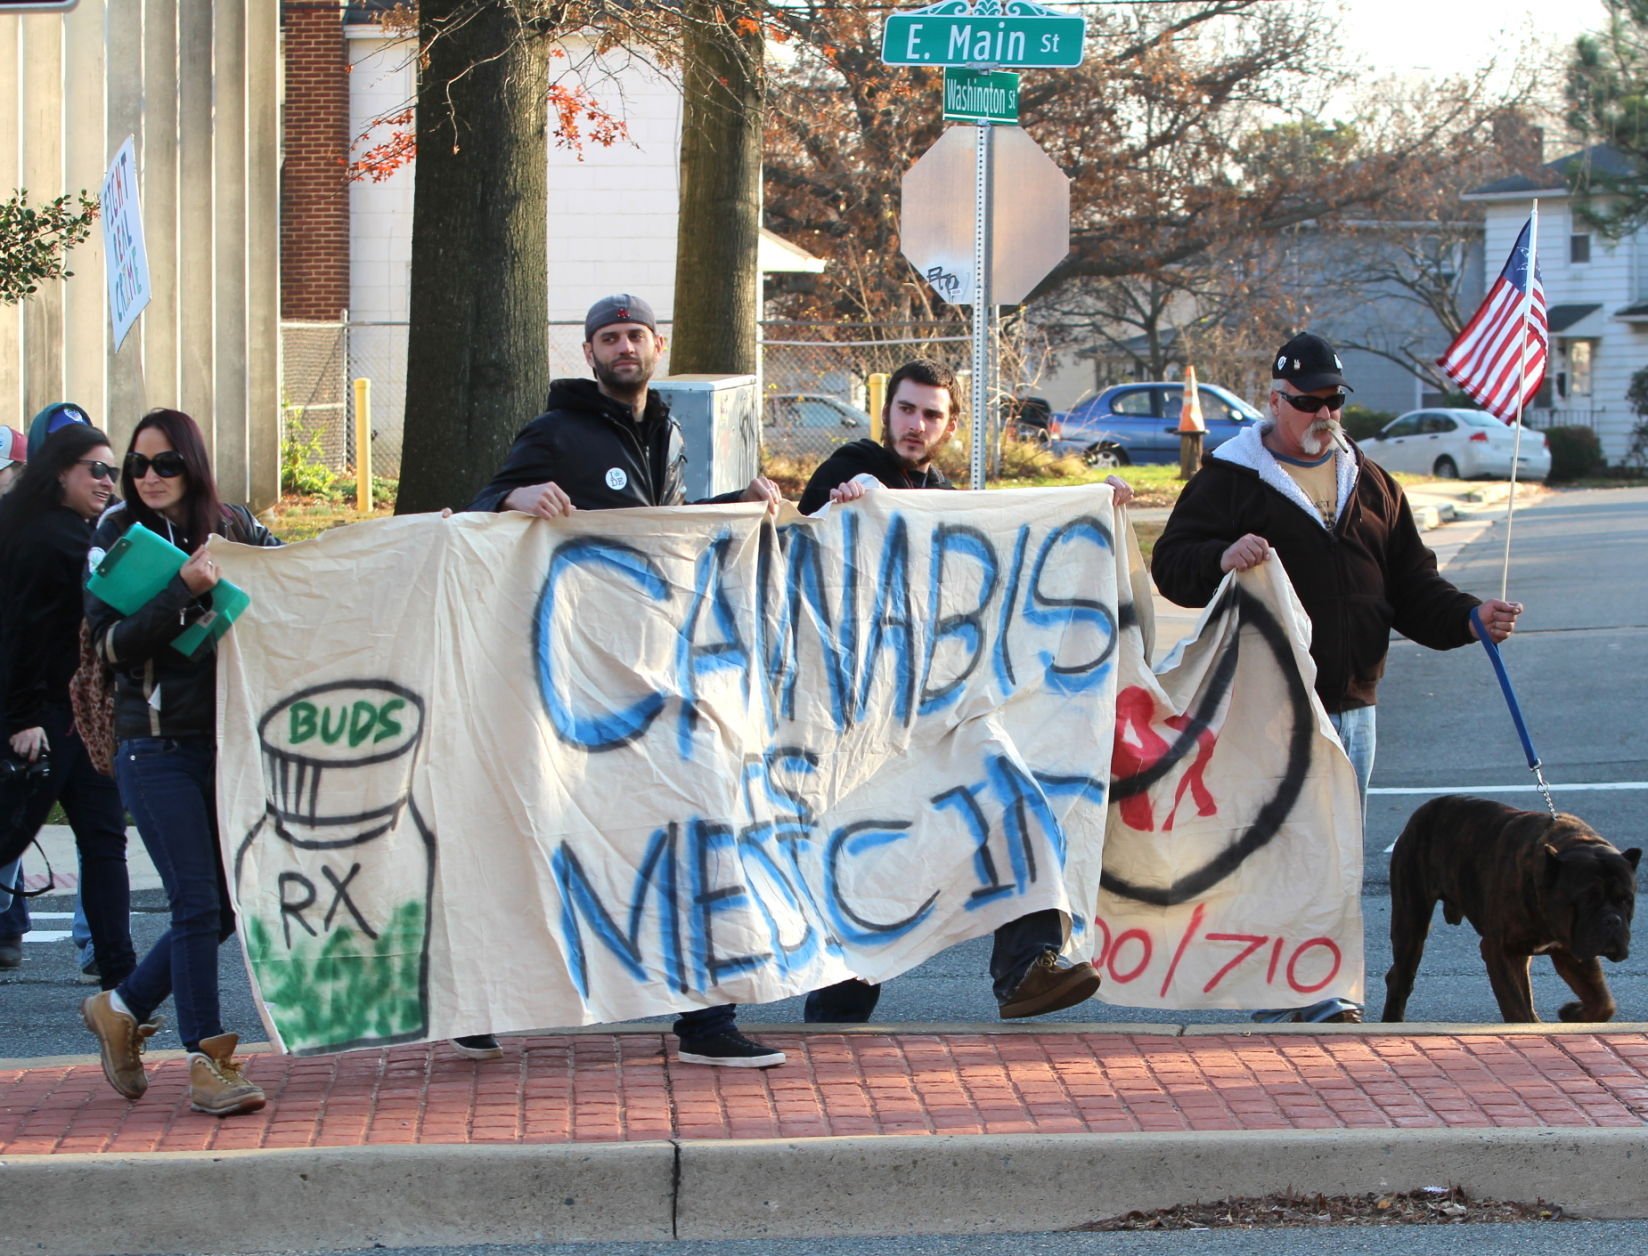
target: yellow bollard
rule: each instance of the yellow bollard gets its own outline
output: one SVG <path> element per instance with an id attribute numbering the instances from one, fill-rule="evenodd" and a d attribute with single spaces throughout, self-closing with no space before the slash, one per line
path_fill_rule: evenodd
<path id="1" fill-rule="evenodd" d="M 871 421 L 870 437 L 879 443 L 883 437 L 882 427 L 886 388 L 889 377 L 888 373 L 878 372 L 870 375 L 867 381 L 867 403 Z"/>
<path id="2" fill-rule="evenodd" d="M 356 507 L 358 512 L 369 515 L 373 510 L 371 475 L 371 380 L 363 377 L 353 380 L 354 405 L 356 482 L 357 486 Z"/>

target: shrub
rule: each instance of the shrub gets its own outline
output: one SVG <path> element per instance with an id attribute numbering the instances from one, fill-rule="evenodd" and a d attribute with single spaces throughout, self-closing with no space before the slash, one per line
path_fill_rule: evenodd
<path id="1" fill-rule="evenodd" d="M 283 492 L 314 497 L 331 497 L 337 495 L 339 476 L 325 464 L 321 434 L 318 428 L 308 428 L 303 421 L 303 410 L 289 406 L 284 413 L 285 421 L 281 444 L 281 487 Z"/>
<path id="2" fill-rule="evenodd" d="M 1549 480 L 1554 481 L 1575 480 L 1595 473 L 1603 467 L 1604 461 L 1599 439 L 1592 428 L 1579 426 L 1558 426 L 1543 430 L 1551 453 L 1552 464 Z"/>
<path id="3" fill-rule="evenodd" d="M 1341 422 L 1346 434 L 1358 442 L 1366 440 L 1374 435 L 1396 416 L 1390 412 L 1376 410 L 1357 405 L 1347 405 L 1342 413 Z"/>

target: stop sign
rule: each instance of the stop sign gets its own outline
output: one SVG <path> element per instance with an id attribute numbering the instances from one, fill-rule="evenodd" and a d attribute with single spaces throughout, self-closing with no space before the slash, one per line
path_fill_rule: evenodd
<path id="1" fill-rule="evenodd" d="M 1069 179 L 1023 129 L 997 126 L 993 129 L 991 193 L 986 220 L 991 238 L 990 303 L 1017 304 L 1069 253 Z M 952 126 L 902 177 L 901 251 L 942 297 L 952 305 L 972 304 L 974 297 L 974 237 L 977 146 L 980 126 Z"/>

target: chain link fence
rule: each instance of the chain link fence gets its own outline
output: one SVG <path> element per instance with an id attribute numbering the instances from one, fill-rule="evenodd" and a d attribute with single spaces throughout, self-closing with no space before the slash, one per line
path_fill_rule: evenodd
<path id="1" fill-rule="evenodd" d="M 820 459 L 842 443 L 870 435 L 869 377 L 890 372 L 914 356 L 950 363 L 960 374 L 963 407 L 969 395 L 969 339 L 956 323 L 896 324 L 768 322 L 762 328 L 763 447 L 766 453 L 806 461 Z M 351 322 L 282 324 L 283 444 L 295 442 L 306 458 L 341 475 L 355 466 L 355 399 L 352 380 L 369 379 L 373 474 L 386 479 L 399 479 L 404 425 L 408 325 L 404 322 Z M 547 340 L 551 378 L 587 377 L 581 321 L 550 323 Z M 661 377 L 669 371 L 667 350 L 656 371 Z M 667 338 L 671 328 L 662 324 L 658 330 Z"/>
<path id="2" fill-rule="evenodd" d="M 283 466 L 292 460 L 292 453 L 325 468 L 340 471 L 351 462 L 347 336 L 344 324 L 320 322 L 282 322 L 281 327 L 281 397 Z"/>

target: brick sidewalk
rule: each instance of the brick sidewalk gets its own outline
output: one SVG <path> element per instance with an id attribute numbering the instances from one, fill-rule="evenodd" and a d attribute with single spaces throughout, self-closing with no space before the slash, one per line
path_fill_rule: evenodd
<path id="1" fill-rule="evenodd" d="M 248 1071 L 270 1097 L 265 1110 L 221 1121 L 187 1109 L 185 1060 L 175 1053 L 152 1065 L 145 1099 L 130 1104 L 111 1091 L 96 1063 L 0 1069 L 0 1156 L 100 1153 L 185 1152 L 404 1144 L 548 1144 L 683 1139 L 756 1139 L 878 1134 L 1027 1134 L 1427 1128 L 1642 1127 L 1648 1120 L 1648 1034 L 1637 1032 L 1387 1034 L 1372 1028 L 1358 1032 L 1170 1036 L 1108 1032 L 762 1032 L 762 1040 L 789 1053 L 787 1065 L 766 1071 L 709 1068 L 675 1063 L 667 1033 L 633 1032 L 504 1038 L 504 1060 L 472 1063 L 441 1043 L 317 1058 L 251 1053 Z"/>

